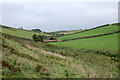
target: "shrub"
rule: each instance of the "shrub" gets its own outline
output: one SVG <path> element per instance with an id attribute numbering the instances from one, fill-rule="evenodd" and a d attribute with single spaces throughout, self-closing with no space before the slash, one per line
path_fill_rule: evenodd
<path id="1" fill-rule="evenodd" d="M 35 34 L 33 35 L 33 39 L 36 43 L 38 40 L 37 39 L 37 35 Z"/>
<path id="2" fill-rule="evenodd" d="M 36 72 L 39 72 L 43 70 L 44 69 L 42 65 L 36 65 Z"/>
<path id="3" fill-rule="evenodd" d="M 38 40 L 39 41 L 43 42 L 44 36 L 40 35 L 37 36 Z"/>
<path id="4" fill-rule="evenodd" d="M 40 41 L 43 42 L 44 36 L 40 35 L 38 35 L 34 34 L 33 36 L 33 40 L 36 42 Z"/>
<path id="5" fill-rule="evenodd" d="M 42 32 L 40 29 L 33 29 L 31 30 L 38 33 Z"/>

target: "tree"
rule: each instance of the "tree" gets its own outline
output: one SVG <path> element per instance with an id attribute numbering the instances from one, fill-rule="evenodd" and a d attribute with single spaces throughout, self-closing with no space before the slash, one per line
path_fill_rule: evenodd
<path id="1" fill-rule="evenodd" d="M 40 33 L 41 32 L 43 32 L 39 29 L 32 29 L 32 31 Z"/>
<path id="2" fill-rule="evenodd" d="M 36 43 L 38 41 L 37 36 L 36 34 L 33 34 L 33 39 Z"/>
<path id="3" fill-rule="evenodd" d="M 43 41 L 44 37 L 42 35 L 38 35 L 38 41 L 44 42 Z"/>
<path id="4" fill-rule="evenodd" d="M 45 36 L 39 35 L 34 34 L 33 36 L 33 40 L 36 42 L 40 41 L 41 42 L 45 42 L 43 41 L 44 37 Z"/>

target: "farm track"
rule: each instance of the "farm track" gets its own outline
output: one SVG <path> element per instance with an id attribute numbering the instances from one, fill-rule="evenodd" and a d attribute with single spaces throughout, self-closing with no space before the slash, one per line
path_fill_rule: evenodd
<path id="1" fill-rule="evenodd" d="M 40 49 L 41 48 L 34 47 L 30 45 L 25 45 L 29 48 L 33 48 L 32 49 L 40 51 L 44 54 L 48 55 L 52 55 L 56 57 L 58 57 L 64 59 L 65 59 L 65 56 L 63 56 L 59 54 L 48 51 Z"/>
<path id="2" fill-rule="evenodd" d="M 63 56 L 59 54 L 47 51 L 43 50 L 42 52 L 45 54 L 52 55 L 56 57 L 58 57 L 64 59 L 65 59 L 65 56 Z"/>

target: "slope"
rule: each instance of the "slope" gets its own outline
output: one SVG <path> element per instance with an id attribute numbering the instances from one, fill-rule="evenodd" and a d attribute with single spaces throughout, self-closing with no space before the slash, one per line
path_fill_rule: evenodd
<path id="1" fill-rule="evenodd" d="M 1 32 L 4 33 L 9 34 L 14 36 L 18 36 L 22 38 L 32 39 L 33 34 L 38 34 L 47 36 L 50 36 L 44 33 L 39 33 L 33 32 L 29 30 L 22 30 L 10 27 L 6 26 L 3 26 L 2 24 L 1 30 L 2 28 Z"/>
<path id="2" fill-rule="evenodd" d="M 114 50 L 117 54 L 118 50 L 118 34 L 120 35 L 120 33 L 116 33 L 115 34 L 104 36 L 92 38 L 84 39 L 73 40 L 64 42 L 62 42 L 50 43 L 58 46 L 66 47 L 70 47 L 78 49 L 84 48 L 85 49 L 89 49 L 96 50 L 97 49 L 109 51 L 113 51 L 114 53 Z"/>
<path id="3" fill-rule="evenodd" d="M 109 33 L 113 32 L 118 31 L 118 25 L 117 24 L 115 25 L 103 26 L 98 28 L 89 30 L 79 33 L 71 35 L 70 35 L 59 37 L 56 39 L 64 40 L 77 38 L 89 36 L 98 35 L 102 34 Z"/>
<path id="4" fill-rule="evenodd" d="M 86 78 L 91 77 L 89 78 L 104 77 L 117 77 L 118 75 L 117 69 L 118 70 L 117 66 L 117 62 L 112 59 L 111 58 L 111 57 L 101 55 L 93 53 L 87 53 L 78 51 L 68 48 L 57 47 L 52 45 L 48 45 L 44 43 L 37 42 L 37 43 L 30 40 L 28 40 L 21 38 L 4 34 L 1 37 L 3 42 L 2 43 L 2 66 L 2 77 L 5 78 Z M 50 52 L 44 50 L 54 50 Z M 64 50 L 65 54 L 63 52 Z M 56 49 L 56 53 L 55 51 Z"/>

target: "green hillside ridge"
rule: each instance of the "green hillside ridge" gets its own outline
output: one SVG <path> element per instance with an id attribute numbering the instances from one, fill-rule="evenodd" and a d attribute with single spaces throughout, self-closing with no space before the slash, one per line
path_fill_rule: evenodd
<path id="1" fill-rule="evenodd" d="M 2 28 L 1 32 L 4 33 L 16 36 L 24 38 L 32 39 L 33 34 L 42 35 L 49 36 L 51 36 L 44 33 L 39 33 L 33 32 L 29 30 L 22 30 L 10 27 L 6 26 L 1 26 Z"/>
<path id="2" fill-rule="evenodd" d="M 64 36 L 60 37 L 57 37 L 57 39 L 64 40 L 78 38 L 88 36 L 90 36 L 102 34 L 113 32 L 118 31 L 118 25 L 110 25 L 108 26 L 103 27 L 99 28 L 98 28 L 91 30 L 80 33 L 75 34 L 71 35 Z"/>
<path id="3" fill-rule="evenodd" d="M 49 43 L 55 45 L 62 47 L 70 47 L 76 49 L 85 49 L 90 50 L 88 49 L 93 50 L 109 51 L 112 52 L 114 54 L 118 53 L 118 34 L 120 34 L 120 33 L 116 33 L 113 32 L 118 31 L 118 25 L 120 24 L 112 24 L 112 25 L 101 27 L 87 31 L 71 35 L 66 36 L 58 37 L 58 39 L 64 39 L 62 40 L 67 42 L 61 42 Z M 101 36 L 95 37 L 90 37 L 91 36 L 99 35 L 104 34 L 109 34 L 107 33 L 115 33 L 108 35 Z M 89 37 L 89 38 L 84 38 L 81 37 Z M 81 38 L 82 38 L 83 39 L 79 39 Z"/>

